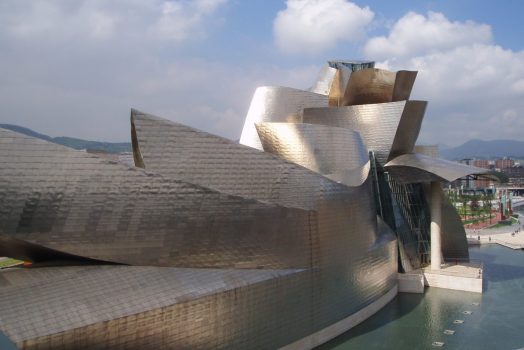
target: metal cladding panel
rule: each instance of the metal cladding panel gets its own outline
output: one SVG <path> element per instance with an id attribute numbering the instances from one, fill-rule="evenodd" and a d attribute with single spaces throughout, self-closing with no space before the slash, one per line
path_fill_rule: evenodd
<path id="1" fill-rule="evenodd" d="M 359 168 L 365 165 L 369 160 L 368 154 L 358 133 L 346 129 L 321 125 L 280 123 L 260 123 L 256 126 L 265 151 L 277 155 L 282 158 L 296 163 L 321 174 L 330 174 L 338 171 Z"/>
<path id="2" fill-rule="evenodd" d="M 374 151 L 377 161 L 382 165 L 386 163 L 390 155 L 393 145 L 398 145 L 398 149 L 404 149 L 408 146 L 408 142 L 401 142 L 402 132 L 405 132 L 409 140 L 415 139 L 418 134 L 417 123 L 422 118 L 414 113 L 416 111 L 420 112 L 424 102 L 418 101 L 401 101 L 397 102 L 350 106 L 334 108 L 308 108 L 304 110 L 303 123 L 320 124 L 345 128 L 358 132 L 361 136 L 364 143 L 367 149 Z M 408 130 L 402 131 L 398 128 L 402 123 L 411 126 Z M 403 119 L 409 119 L 405 123 Z"/>
<path id="3" fill-rule="evenodd" d="M 374 216 L 375 210 L 369 181 L 356 189 L 334 182 L 319 174 L 270 154 L 237 144 L 223 138 L 198 131 L 191 128 L 139 112 L 134 110 L 132 118 L 135 127 L 139 150 L 146 168 L 168 177 L 184 178 L 189 175 L 196 183 L 231 194 L 240 195 L 291 207 L 313 210 L 320 216 L 319 209 L 323 208 L 323 218 L 319 218 L 323 224 L 338 222 L 343 222 L 341 230 L 346 230 L 343 225 L 353 225 L 356 217 L 360 217 L 367 226 L 363 238 L 369 243 L 375 240 L 376 221 Z M 349 215 L 357 209 L 367 214 Z M 319 231 L 327 228 L 318 224 Z M 329 235 L 336 235 L 336 231 L 329 231 Z"/>
<path id="4" fill-rule="evenodd" d="M 462 177 L 475 174 L 485 174 L 489 172 L 489 169 L 478 168 L 438 158 L 434 158 L 420 154 L 413 153 L 401 155 L 388 162 L 385 167 L 396 180 L 401 183 L 412 183 L 438 181 L 450 182 Z"/>
<path id="5" fill-rule="evenodd" d="M 349 79 L 352 72 L 351 70 L 342 65 L 339 65 L 329 94 L 329 106 L 331 107 L 335 106 L 336 107 L 343 105 L 344 96 Z"/>
<path id="6" fill-rule="evenodd" d="M 296 164 L 282 159 L 272 154 L 241 145 L 224 138 L 199 131 L 195 129 L 154 116 L 133 110 L 132 115 L 133 128 L 137 142 L 134 152 L 140 155 L 140 160 L 148 171 L 153 171 L 162 175 L 188 181 L 212 188 L 224 193 L 265 201 L 280 205 L 314 211 L 318 202 L 336 196 L 342 198 L 349 195 L 347 187 L 336 183 L 321 175 Z"/>
<path id="7" fill-rule="evenodd" d="M 372 104 L 392 102 L 404 100 L 408 100 L 417 74 L 417 72 L 411 71 L 403 71 L 395 72 L 379 69 L 362 69 L 352 73 L 349 79 L 341 105 L 346 106 L 351 105 Z"/>
<path id="8" fill-rule="evenodd" d="M 427 105 L 427 101 L 410 101 L 406 104 L 402 114 L 388 158 L 388 161 L 400 155 L 413 152 L 421 127 L 424 115 Z"/>
<path id="9" fill-rule="evenodd" d="M 396 285 L 397 265 L 396 242 L 382 225 L 378 228 L 371 178 L 355 188 L 338 184 L 321 175 L 272 155 L 176 124 L 134 112 L 132 131 L 137 157 L 149 172 L 112 163 L 39 141 L 31 149 L 38 154 L 33 158 L 19 150 L 25 143 L 14 143 L 13 137 L 0 139 L 0 162 L 10 166 L 0 169 L 0 175 L 10 182 L 0 195 L 17 201 L 27 220 L 7 219 L 14 229 L 7 235 L 71 245 L 67 252 L 96 244 L 98 249 L 107 249 L 109 255 L 124 254 L 182 262 L 186 266 L 214 266 L 209 262 L 220 261 L 238 267 L 301 267 L 307 261 L 306 271 L 260 281 L 251 279 L 238 288 L 218 291 L 209 285 L 207 276 L 191 273 L 177 280 L 150 271 L 151 280 L 138 273 L 132 283 L 124 282 L 129 277 L 92 277 L 92 287 L 79 283 L 82 296 L 96 296 L 93 300 L 107 297 L 107 289 L 121 296 L 108 298 L 106 306 L 108 320 L 40 336 L 34 327 L 27 327 L 27 332 L 36 334 L 22 346 L 28 348 L 154 348 L 206 349 L 211 348 L 244 349 L 274 349 L 309 335 L 351 315 L 377 300 Z M 65 310 L 52 313 L 59 320 L 76 308 L 75 280 L 62 284 L 49 279 L 49 285 L 39 292 L 64 300 Z M 165 285 L 177 289 L 176 283 L 190 283 L 188 290 L 201 289 L 210 293 L 197 298 L 188 298 L 170 306 L 155 304 L 149 310 L 137 310 L 143 300 L 156 304 L 166 298 Z M 54 220 L 51 229 L 40 230 L 34 212 Z M 127 294 L 142 288 L 145 294 L 127 302 Z M 19 308 L 28 303 L 26 298 L 12 300 L 8 305 Z M 220 239 L 210 233 L 210 228 L 227 227 Z M 34 305 L 47 305 L 49 296 L 33 299 Z M 162 237 L 160 250 L 147 244 L 158 237 Z M 163 235 L 174 227 L 189 235 Z M 136 312 L 129 316 L 117 313 L 123 308 Z M 30 281 L 33 272 L 44 270 L 34 268 L 23 280 Z M 16 229 L 19 222 L 31 223 L 22 230 Z M 216 276 L 227 282 L 228 277 L 217 271 Z M 11 324 L 17 321 L 15 317 L 1 321 Z M 108 234 L 108 227 L 116 228 L 115 235 Z M 304 212 L 308 214 L 306 226 L 302 220 Z M 45 147 L 58 147 L 59 151 L 50 151 Z M 0 215 L 13 211 L 1 209 Z"/>
<path id="10" fill-rule="evenodd" d="M 91 266 L 87 267 L 54 267 L 5 271 L 0 274 L 0 328 L 21 349 L 98 349 L 102 348 L 133 349 L 273 349 L 285 345 L 311 329 L 311 300 L 305 291 L 309 290 L 309 272 L 297 270 L 243 270 L 191 269 L 124 266 Z"/>
<path id="11" fill-rule="evenodd" d="M 240 144 L 263 150 L 255 128 L 255 123 L 264 122 L 293 122 L 300 121 L 303 109 L 309 107 L 328 107 L 328 96 L 306 91 L 284 87 L 260 87 L 256 89 L 250 107 L 246 117 L 240 140 Z"/>
<path id="12" fill-rule="evenodd" d="M 394 88 L 396 73 L 380 69 L 373 68 L 375 69 L 364 69 L 352 73 L 347 86 L 342 104 L 343 106 L 354 105 L 371 104 L 392 102 L 393 88 Z"/>
<path id="13" fill-rule="evenodd" d="M 395 85 L 394 85 L 392 97 L 391 102 L 399 101 L 404 100 L 409 100 L 412 89 L 418 72 L 416 71 L 409 71 L 401 70 L 396 73 Z"/>
<path id="14" fill-rule="evenodd" d="M 318 125 L 298 123 L 260 123 L 256 126 L 265 151 L 277 155 L 282 158 L 296 163 L 325 176 L 349 186 L 360 186 L 366 179 L 369 173 L 369 157 L 360 137 L 357 133 L 347 129 Z"/>
<path id="15" fill-rule="evenodd" d="M 351 197 L 346 198 L 344 202 L 338 202 L 334 203 L 324 202 L 318 207 L 318 216 L 319 238 L 315 243 L 318 253 L 318 269 L 312 270 L 314 288 L 311 292 L 314 303 L 314 316 L 316 328 L 321 329 L 337 320 L 341 320 L 375 300 L 396 283 L 393 276 L 397 270 L 396 251 L 396 240 L 383 240 L 381 233 L 377 228 L 374 207 L 374 200 L 371 195 L 371 182 L 369 178 L 362 186 L 355 187 Z"/>
<path id="16" fill-rule="evenodd" d="M 224 194 L 198 185 L 168 178 L 94 157 L 88 154 L 12 132 L 0 129 L 0 178 L 3 185 L 0 194 L 0 236 L 21 240 L 65 253 L 93 259 L 120 263 L 144 265 L 210 267 L 294 267 L 309 266 L 311 258 L 303 253 L 311 251 L 310 240 L 316 227 L 309 225 L 314 212 L 281 206 Z M 5 238 L 0 250 L 10 256 L 18 252 Z M 37 259 L 41 251 L 28 249 L 20 258 L 34 253 L 33 259 Z"/>
<path id="17" fill-rule="evenodd" d="M 329 66 L 327 63 L 321 70 L 314 85 L 310 89 L 311 92 L 323 95 L 329 95 L 334 80 L 337 73 L 337 69 Z"/>

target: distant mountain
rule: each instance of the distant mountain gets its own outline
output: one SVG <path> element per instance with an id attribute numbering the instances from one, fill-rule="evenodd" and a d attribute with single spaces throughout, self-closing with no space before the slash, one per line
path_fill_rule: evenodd
<path id="1" fill-rule="evenodd" d="M 30 129 L 16 125 L 6 124 L 0 124 L 0 128 L 8 129 L 16 132 L 65 146 L 76 149 L 85 149 L 101 151 L 112 153 L 131 152 L 132 148 L 130 143 L 117 143 L 105 142 L 91 141 L 68 137 L 50 137 L 50 136 L 38 133 Z"/>
<path id="2" fill-rule="evenodd" d="M 501 140 L 485 141 L 474 139 L 456 147 L 445 149 L 441 149 L 440 153 L 443 158 L 451 160 L 458 160 L 466 158 L 489 158 L 508 157 L 520 159 L 524 159 L 524 142 L 511 140 Z"/>

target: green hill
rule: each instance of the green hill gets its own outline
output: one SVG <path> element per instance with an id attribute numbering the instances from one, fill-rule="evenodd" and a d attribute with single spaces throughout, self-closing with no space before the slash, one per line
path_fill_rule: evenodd
<path id="1" fill-rule="evenodd" d="M 16 125 L 8 124 L 0 124 L 0 128 L 11 130 L 23 134 L 65 146 L 75 149 L 85 149 L 103 151 L 110 153 L 132 152 L 131 143 L 126 142 L 118 143 L 91 141 L 68 137 L 50 137 L 50 136 L 38 133 L 30 129 Z"/>

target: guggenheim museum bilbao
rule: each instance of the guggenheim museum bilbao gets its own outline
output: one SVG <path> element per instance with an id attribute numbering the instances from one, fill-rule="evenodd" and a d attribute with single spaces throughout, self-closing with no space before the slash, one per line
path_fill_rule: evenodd
<path id="1" fill-rule="evenodd" d="M 129 166 L 3 129 L 0 134 L 0 255 L 32 262 L 32 267 L 3 270 L 0 274 L 0 335 L 20 349 L 310 349 L 340 334 L 379 310 L 397 295 L 397 274 L 429 266 L 437 270 L 446 259 L 468 260 L 467 240 L 458 215 L 444 197 L 440 183 L 487 171 L 435 158 L 433 148 L 415 146 L 427 102 L 409 99 L 417 73 L 412 71 L 392 72 L 374 68 L 374 62 L 350 61 L 329 61 L 309 91 L 285 87 L 259 87 L 254 93 L 239 143 L 135 110 L 131 110 L 131 136 L 135 166 Z"/>

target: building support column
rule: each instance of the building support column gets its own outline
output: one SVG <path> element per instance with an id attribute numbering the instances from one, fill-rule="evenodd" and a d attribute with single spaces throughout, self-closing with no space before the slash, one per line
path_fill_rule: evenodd
<path id="1" fill-rule="evenodd" d="M 430 232 L 431 234 L 431 270 L 440 270 L 442 261 L 441 260 L 442 255 L 441 248 L 441 206 L 440 183 L 436 181 L 431 182 L 431 214 L 430 212 L 431 218 Z"/>

